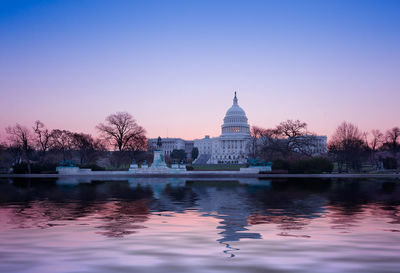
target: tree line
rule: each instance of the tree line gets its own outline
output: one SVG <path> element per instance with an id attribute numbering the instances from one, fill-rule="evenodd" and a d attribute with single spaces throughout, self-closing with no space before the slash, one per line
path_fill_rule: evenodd
<path id="1" fill-rule="evenodd" d="M 64 129 L 48 129 L 43 122 L 37 120 L 32 127 L 23 126 L 19 124 L 6 127 L 5 131 L 7 136 L 7 141 L 1 145 L 0 161 L 4 169 L 12 163 L 22 163 L 26 166 L 28 174 L 32 172 L 31 164 L 51 165 L 52 167 L 62 161 L 70 160 L 78 163 L 82 166 L 92 164 L 96 164 L 99 159 L 104 157 L 108 159 L 108 164 L 117 168 L 125 164 L 129 164 L 132 158 L 147 150 L 147 141 L 145 129 L 137 123 L 135 119 L 128 112 L 117 112 L 106 117 L 104 122 L 98 124 L 96 127 L 99 133 L 99 137 L 97 138 L 85 133 L 72 132 Z"/>
<path id="2" fill-rule="evenodd" d="M 280 159 L 293 160 L 305 157 L 309 157 L 313 155 L 313 148 L 315 140 L 317 136 L 308 130 L 307 123 L 297 120 L 289 120 L 282 122 L 275 127 L 266 129 L 258 126 L 252 126 L 250 132 L 251 136 L 250 149 L 250 156 L 254 158 L 259 157 L 271 160 Z"/>
<path id="3" fill-rule="evenodd" d="M 388 169 L 396 169 L 398 165 L 400 148 L 400 127 L 394 127 L 385 131 L 385 133 L 375 129 L 370 132 L 362 132 L 355 124 L 344 122 L 339 125 L 328 143 L 328 147 L 329 153 L 333 160 L 338 163 L 338 167 L 339 171 L 352 169 L 353 170 L 359 171 L 363 163 L 368 163 L 376 168 L 380 168 L 384 167 Z"/>
<path id="4" fill-rule="evenodd" d="M 82 166 L 98 164 L 102 160 L 102 166 L 108 166 L 115 169 L 128 166 L 133 158 L 137 161 L 151 161 L 151 155 L 147 154 L 147 141 L 145 129 L 127 112 L 117 112 L 106 117 L 104 122 L 98 124 L 96 128 L 99 133 L 99 137 L 94 137 L 90 134 L 74 132 L 63 129 L 49 129 L 38 119 L 31 128 L 17 124 L 6 127 L 7 142 L 0 145 L 0 168 L 7 169 L 13 163 L 21 163 L 26 165 L 27 172 L 31 172 L 31 164 L 50 164 L 52 168 L 62 161 L 71 160 Z M 324 151 L 316 151 L 318 140 L 316 134 L 308 130 L 307 123 L 297 120 L 288 120 L 280 123 L 275 128 L 264 128 L 257 126 L 252 126 L 250 131 L 251 139 L 249 146 L 249 157 L 273 161 L 275 169 L 280 167 L 297 169 L 301 166 L 310 166 L 315 165 L 328 166 L 327 161 L 336 164 L 338 171 L 361 171 L 363 165 L 368 164 L 374 169 L 379 169 L 383 167 L 387 169 L 397 169 L 400 155 L 400 127 L 394 127 L 383 132 L 376 130 L 369 132 L 363 132 L 354 124 L 347 122 L 341 123 L 330 138 Z M 184 151 L 174 151 L 172 157 L 183 161 L 186 156 Z M 196 158 L 199 152 L 195 148 L 192 152 L 192 158 Z M 316 155 L 323 161 L 319 162 L 315 159 Z M 329 170 L 330 166 L 324 169 Z"/>
<path id="5" fill-rule="evenodd" d="M 290 164 L 300 160 L 305 165 L 318 161 L 314 159 L 309 160 L 317 155 L 323 161 L 329 161 L 336 164 L 338 172 L 347 171 L 361 171 L 363 165 L 369 165 L 371 169 L 396 169 L 400 158 L 400 127 L 394 127 L 383 132 L 376 129 L 369 132 L 363 132 L 355 125 L 348 122 L 344 122 L 339 125 L 327 143 L 327 151 L 316 153 L 317 140 L 317 136 L 308 130 L 307 123 L 297 120 L 287 120 L 279 124 L 273 128 L 264 128 L 256 126 L 252 126 L 250 131 L 251 137 L 249 152 L 249 156 L 253 158 L 260 158 L 269 161 L 275 162 L 275 168 L 278 167 L 290 168 Z"/>

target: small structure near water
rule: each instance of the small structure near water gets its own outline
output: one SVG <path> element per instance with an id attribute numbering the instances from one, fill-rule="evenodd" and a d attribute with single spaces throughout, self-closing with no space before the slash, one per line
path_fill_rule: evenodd
<path id="1" fill-rule="evenodd" d="M 266 162 L 265 160 L 261 160 L 258 158 L 254 159 L 247 159 L 249 166 L 248 168 L 240 168 L 240 172 L 252 173 L 271 172 L 272 170 L 272 162 Z"/>
<path id="2" fill-rule="evenodd" d="M 89 169 L 82 169 L 76 165 L 73 161 L 68 160 L 64 160 L 60 162 L 59 166 L 56 167 L 56 171 L 60 174 L 86 174 L 91 172 L 93 170 Z"/>
<path id="3" fill-rule="evenodd" d="M 179 173 L 186 172 L 186 166 L 183 164 L 175 164 L 177 163 L 172 164 L 171 168 L 169 168 L 165 162 L 163 152 L 161 149 L 162 144 L 161 139 L 159 136 L 157 143 L 158 149 L 154 151 L 153 163 L 149 166 L 148 166 L 146 162 L 139 167 L 137 163 L 134 160 L 130 166 L 129 171 L 129 172 L 137 174 L 158 174 Z"/>

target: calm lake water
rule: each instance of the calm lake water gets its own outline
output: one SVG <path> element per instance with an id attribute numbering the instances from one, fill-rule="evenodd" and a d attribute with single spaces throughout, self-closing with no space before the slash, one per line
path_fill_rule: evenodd
<path id="1" fill-rule="evenodd" d="M 40 273 L 73 272 L 340 272 L 400 272 L 400 180 L 259 180 L 255 179 L 205 180 L 155 178 L 151 179 L 125 179 L 109 181 L 64 178 L 57 180 L 30 179 L 0 180 L 0 272 L 36 272 Z"/>

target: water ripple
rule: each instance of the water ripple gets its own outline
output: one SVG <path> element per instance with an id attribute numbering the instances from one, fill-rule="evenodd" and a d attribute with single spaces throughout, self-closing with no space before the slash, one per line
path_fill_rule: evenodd
<path id="1" fill-rule="evenodd" d="M 26 185 L 22 182 L 0 184 L 0 272 L 38 272 L 42 273 L 99 272 L 293 272 L 398 272 L 400 247 L 400 187 L 395 183 L 389 187 L 385 186 L 387 181 L 352 181 L 346 184 L 341 181 L 273 181 L 259 185 L 257 180 L 233 181 L 220 184 L 216 181 L 199 182 L 180 180 L 156 179 L 150 180 L 134 180 L 100 181 L 70 184 L 66 183 L 32 181 Z"/>

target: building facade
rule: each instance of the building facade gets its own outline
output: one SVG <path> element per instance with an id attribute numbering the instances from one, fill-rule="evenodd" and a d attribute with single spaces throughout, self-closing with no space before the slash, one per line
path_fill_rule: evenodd
<path id="1" fill-rule="evenodd" d="M 306 153 L 312 156 L 319 156 L 327 153 L 327 136 L 326 136 L 306 135 L 301 137 L 299 137 L 305 139 L 306 147 L 305 146 Z"/>

